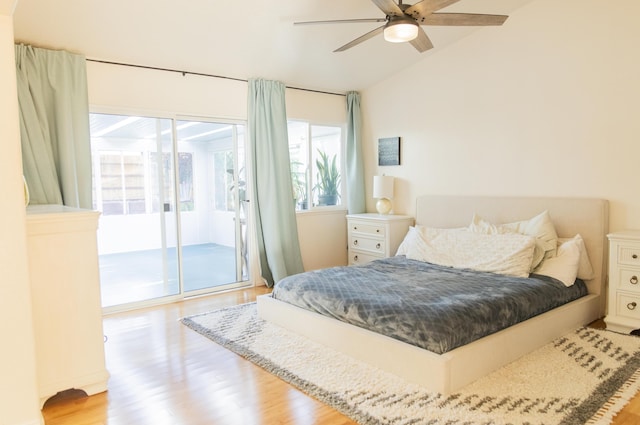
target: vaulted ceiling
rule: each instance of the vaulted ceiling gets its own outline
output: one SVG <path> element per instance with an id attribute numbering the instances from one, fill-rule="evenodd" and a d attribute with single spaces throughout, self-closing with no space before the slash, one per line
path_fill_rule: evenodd
<path id="1" fill-rule="evenodd" d="M 452 43 L 477 31 L 500 31 L 500 27 L 483 28 L 465 27 L 424 27 L 436 48 L 420 54 L 408 43 L 396 44 L 385 42 L 381 34 L 344 52 L 332 53 L 337 48 L 382 24 L 378 23 L 361 23 L 296 26 L 292 22 L 301 21 L 384 17 L 383 13 L 369 0 L 248 0 L 236 2 L 217 0 L 18 0 L 14 15 L 15 41 L 41 47 L 66 50 L 84 54 L 87 58 L 202 73 L 242 79 L 258 77 L 280 80 L 290 86 L 341 93 L 351 90 L 361 90 L 442 50 Z M 440 11 L 508 15 L 532 0 L 462 0 Z M 503 25 L 513 25 L 515 20 L 509 20 Z M 407 5 L 418 0 L 406 0 Z"/>

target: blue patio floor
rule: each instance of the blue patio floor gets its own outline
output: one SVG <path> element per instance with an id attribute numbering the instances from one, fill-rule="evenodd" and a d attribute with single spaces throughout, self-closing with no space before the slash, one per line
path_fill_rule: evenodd
<path id="1" fill-rule="evenodd" d="M 177 254 L 175 248 L 169 248 L 167 252 L 166 271 L 163 267 L 164 262 L 161 249 L 102 255 L 99 256 L 102 306 L 106 307 L 177 294 L 178 286 Z M 236 282 L 236 261 L 234 248 L 215 244 L 186 245 L 182 250 L 183 266 L 182 272 L 185 292 L 194 291 L 210 287 L 218 287 Z M 168 279 L 164 280 L 165 272 Z"/>

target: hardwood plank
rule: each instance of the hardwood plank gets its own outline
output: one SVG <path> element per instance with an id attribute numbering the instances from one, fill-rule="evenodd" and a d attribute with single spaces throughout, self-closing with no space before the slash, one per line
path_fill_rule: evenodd
<path id="1" fill-rule="evenodd" d="M 351 425 L 355 422 L 326 405 L 310 397 L 276 377 L 182 325 L 178 320 L 182 317 L 255 300 L 255 296 L 270 292 L 267 288 L 259 287 L 219 294 L 141 310 L 104 316 L 104 329 L 109 341 L 105 344 L 107 367 L 111 375 L 107 392 L 88 397 L 62 397 L 58 400 L 50 400 L 42 410 L 46 425 L 160 425 L 164 424 L 181 425 L 283 424 L 302 425 L 318 424 Z M 614 420 L 613 425 L 640 424 L 640 395 L 637 395 Z M 603 323 L 594 323 L 593 327 L 602 327 Z"/>

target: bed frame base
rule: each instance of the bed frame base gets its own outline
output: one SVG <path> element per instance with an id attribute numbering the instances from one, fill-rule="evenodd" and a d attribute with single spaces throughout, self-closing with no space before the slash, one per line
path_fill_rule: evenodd
<path id="1" fill-rule="evenodd" d="M 419 348 L 385 336 L 326 317 L 277 300 L 268 295 L 262 295 L 257 300 L 259 317 L 319 343 L 426 388 L 430 391 L 449 394 L 559 337 L 590 323 L 599 317 L 599 296 L 589 295 L 545 314 L 531 319 L 441 355 Z"/>

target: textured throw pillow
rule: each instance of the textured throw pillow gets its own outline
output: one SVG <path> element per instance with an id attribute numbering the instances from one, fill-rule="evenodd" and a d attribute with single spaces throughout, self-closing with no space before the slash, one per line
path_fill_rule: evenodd
<path id="1" fill-rule="evenodd" d="M 528 277 L 535 244 L 535 238 L 515 233 L 497 234 L 487 234 L 462 231 L 458 229 L 439 229 L 423 227 L 415 228 L 412 243 L 408 245 L 406 254 L 407 258 L 445 266 L 489 272 L 522 277 Z"/>
<path id="2" fill-rule="evenodd" d="M 577 274 L 577 278 L 585 281 L 593 279 L 596 276 L 589 258 L 584 241 L 580 234 L 578 234 L 572 238 L 558 238 L 558 246 L 568 241 L 575 241 L 580 251 L 580 259 L 579 266 Z"/>
<path id="3" fill-rule="evenodd" d="M 395 255 L 406 255 L 409 250 L 416 246 L 420 241 L 421 234 L 425 234 L 424 233 L 425 226 L 419 225 L 414 226 L 410 226 L 407 233 L 398 248 Z M 451 229 L 441 229 L 444 231 L 467 231 L 467 228 L 453 228 Z"/>
<path id="4" fill-rule="evenodd" d="M 545 259 L 540 266 L 533 272 L 536 274 L 548 276 L 552 277 L 560 281 L 567 287 L 572 286 L 577 278 L 580 261 L 580 249 L 576 240 L 571 239 L 558 246 L 556 256 L 551 258 Z"/>
<path id="5" fill-rule="evenodd" d="M 419 236 L 414 226 L 410 226 L 407 233 L 399 246 L 397 250 L 396 255 L 406 255 L 410 247 L 416 243 L 416 238 Z"/>
<path id="6" fill-rule="evenodd" d="M 486 221 L 475 213 L 469 227 L 469 231 L 478 233 L 493 234 L 518 233 L 536 238 L 535 249 L 530 269 L 532 272 L 546 258 L 550 258 L 556 255 L 557 247 L 557 234 L 547 210 L 530 219 L 506 224 L 493 224 Z"/>

